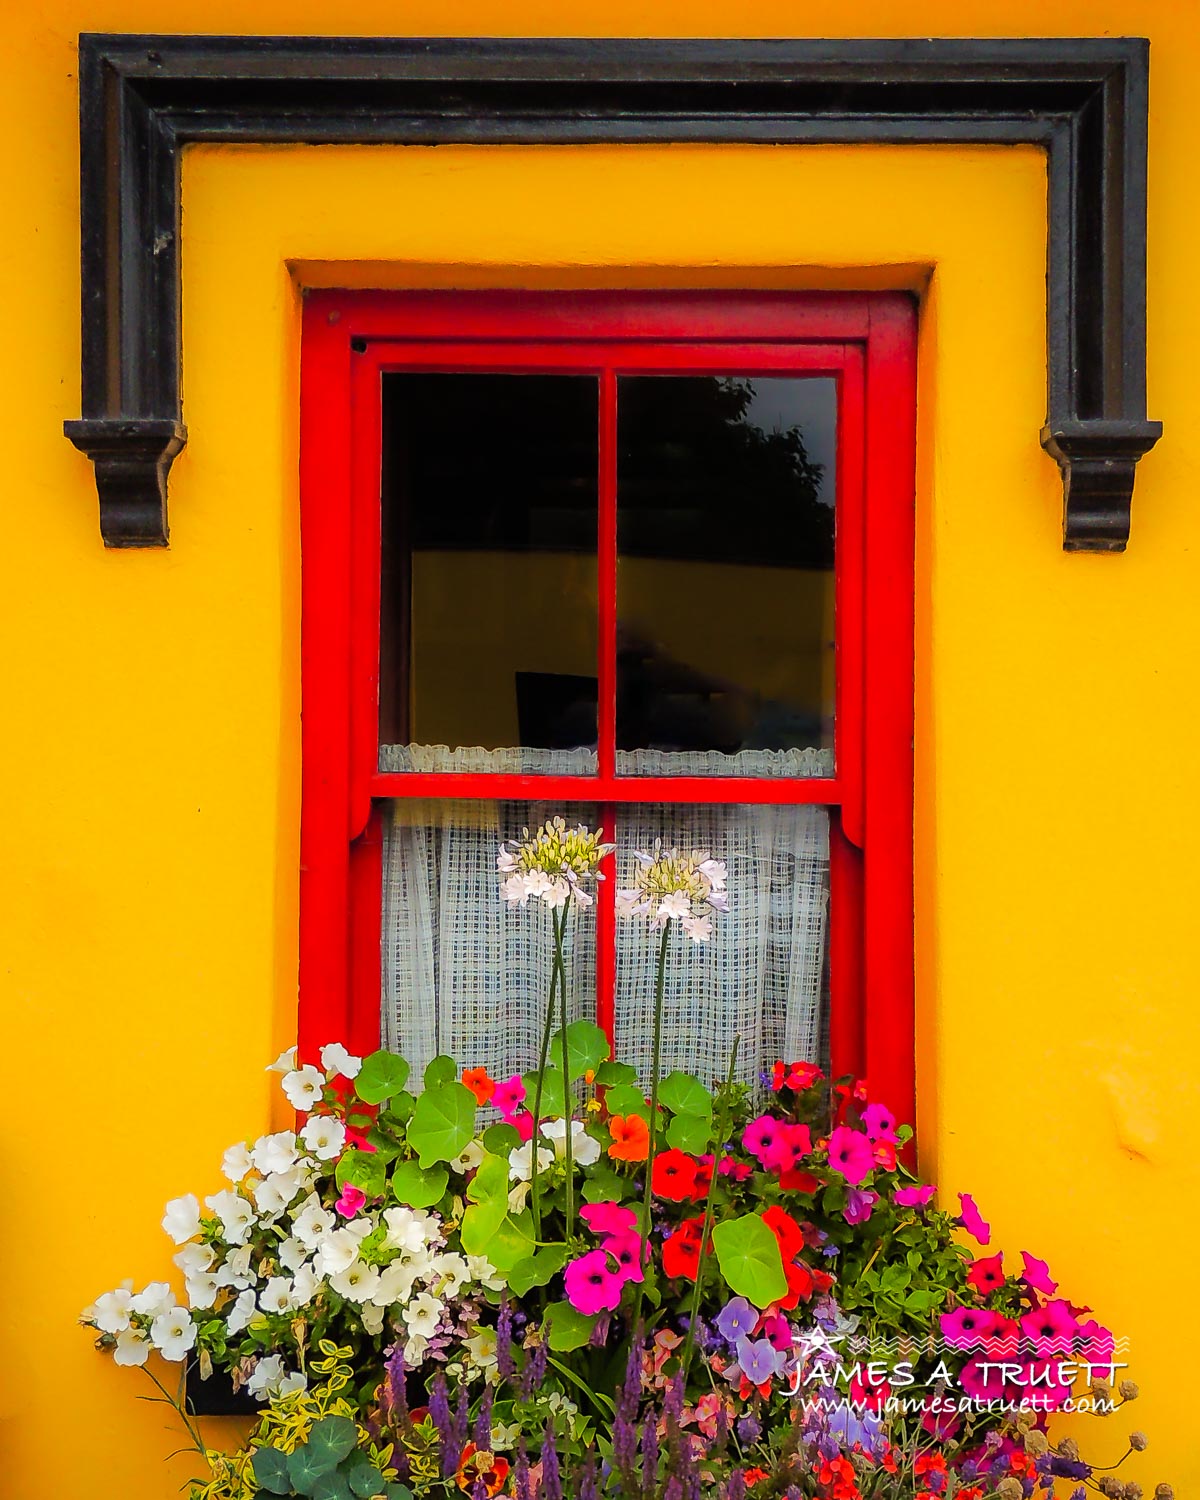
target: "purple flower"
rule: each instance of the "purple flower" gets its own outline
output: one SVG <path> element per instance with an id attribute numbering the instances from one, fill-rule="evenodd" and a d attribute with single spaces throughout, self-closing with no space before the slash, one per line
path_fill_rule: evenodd
<path id="1" fill-rule="evenodd" d="M 856 1225 L 866 1222 L 871 1216 L 874 1206 L 879 1201 L 879 1194 L 872 1191 L 851 1187 L 848 1191 L 847 1203 L 843 1211 L 843 1216 L 848 1224 Z"/>
<path id="2" fill-rule="evenodd" d="M 718 1329 L 727 1342 L 735 1345 L 739 1338 L 751 1336 L 758 1321 L 759 1313 L 745 1298 L 737 1297 L 730 1300 L 714 1320 Z"/>
<path id="3" fill-rule="evenodd" d="M 782 1364 L 781 1356 L 768 1339 L 752 1340 L 743 1336 L 736 1343 L 737 1362 L 742 1372 L 753 1385 L 761 1385 L 768 1382 L 781 1372 Z"/>
<path id="4" fill-rule="evenodd" d="M 925 1207 L 932 1198 L 936 1190 L 933 1185 L 914 1185 L 898 1189 L 893 1196 L 893 1200 L 896 1205 L 902 1207 Z"/>
<path id="5" fill-rule="evenodd" d="M 735 1424 L 737 1436 L 740 1442 L 746 1445 L 753 1445 L 761 1436 L 762 1431 L 761 1424 L 753 1414 L 748 1413 L 737 1420 Z"/>
<path id="6" fill-rule="evenodd" d="M 606 1310 L 614 1310 L 619 1304 L 624 1277 L 611 1269 L 606 1250 L 597 1249 L 587 1253 L 568 1264 L 564 1273 L 564 1282 L 568 1300 L 575 1310 L 585 1315 L 591 1315 Z"/>
<path id="7" fill-rule="evenodd" d="M 516 1368 L 512 1352 L 512 1311 L 507 1296 L 501 1302 L 497 1320 L 497 1331 L 496 1353 L 498 1374 L 505 1380 L 511 1379 Z"/>
<path id="8" fill-rule="evenodd" d="M 539 1493 L 542 1500 L 562 1500 L 561 1475 L 554 1431 L 552 1422 L 546 1426 L 541 1454 L 542 1470 L 542 1481 Z"/>
<path id="9" fill-rule="evenodd" d="M 657 1425 L 651 1413 L 643 1423 L 641 1448 L 642 1460 L 642 1483 L 643 1493 L 647 1500 L 651 1500 L 657 1491 L 658 1475 L 658 1440 Z"/>

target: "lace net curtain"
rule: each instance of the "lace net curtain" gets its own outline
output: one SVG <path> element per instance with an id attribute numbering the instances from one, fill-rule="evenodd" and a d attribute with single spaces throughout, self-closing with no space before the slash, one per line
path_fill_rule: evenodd
<path id="1" fill-rule="evenodd" d="M 384 845 L 382 949 L 382 1032 L 385 1045 L 407 1056 L 418 1075 L 432 1057 L 444 1052 L 501 1078 L 536 1066 L 552 955 L 551 915 L 542 902 L 511 909 L 501 899 L 494 861 L 498 844 L 556 812 L 596 825 L 595 808 L 507 802 L 397 802 L 387 808 Z M 829 814 L 818 806 L 630 805 L 617 811 L 618 884 L 628 880 L 629 850 L 654 843 L 706 848 L 729 864 L 730 912 L 715 919 L 712 942 L 695 946 L 680 932 L 673 934 L 664 1009 L 664 1069 L 685 1068 L 708 1081 L 725 1075 L 734 1036 L 740 1035 L 738 1077 L 751 1083 L 779 1057 L 817 1059 L 824 1049 Z M 616 1055 L 649 1073 L 656 940 L 643 919 L 617 922 Z M 823 751 L 676 752 L 636 751 L 625 755 L 626 774 L 821 775 Z M 594 751 L 491 750 L 387 745 L 381 768 L 587 773 Z M 567 944 L 568 1007 L 571 1017 L 595 1017 L 595 910 L 572 908 Z"/>

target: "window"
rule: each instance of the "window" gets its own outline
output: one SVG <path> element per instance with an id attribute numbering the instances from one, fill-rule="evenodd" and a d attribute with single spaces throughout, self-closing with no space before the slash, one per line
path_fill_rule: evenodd
<path id="1" fill-rule="evenodd" d="M 535 1061 L 548 963 L 541 913 L 507 911 L 498 898 L 495 845 L 556 812 L 614 831 L 622 852 L 654 840 L 710 848 L 729 863 L 731 910 L 707 945 L 679 944 L 667 1000 L 668 1062 L 711 1076 L 723 1072 L 736 1031 L 746 1078 L 780 1057 L 821 1057 L 907 1105 L 912 1097 L 912 683 L 914 307 L 901 295 L 375 294 L 320 292 L 305 299 L 302 368 L 303 748 L 301 1041 L 346 1035 L 361 1049 L 383 1040 L 418 1063 L 443 1050 L 507 1073 Z M 570 1004 L 612 1032 L 620 1055 L 636 1062 L 645 1048 L 647 964 L 630 960 L 644 937 L 616 920 L 612 896 L 624 872 L 610 869 L 596 906 L 576 912 L 570 943 Z"/>

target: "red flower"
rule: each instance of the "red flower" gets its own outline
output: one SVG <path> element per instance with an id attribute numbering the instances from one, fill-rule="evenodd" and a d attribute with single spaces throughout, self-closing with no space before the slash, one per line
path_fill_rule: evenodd
<path id="1" fill-rule="evenodd" d="M 775 1205 L 766 1210 L 762 1215 L 763 1220 L 778 1242 L 782 1258 L 785 1264 L 793 1260 L 804 1246 L 804 1236 L 799 1226 L 782 1207 Z"/>
<path id="2" fill-rule="evenodd" d="M 768 1471 L 758 1467 L 753 1467 L 745 1470 L 743 1474 L 744 1483 L 748 1487 L 760 1482 L 768 1477 Z"/>
<path id="3" fill-rule="evenodd" d="M 811 1087 L 815 1082 L 823 1076 L 822 1071 L 818 1066 L 810 1062 L 794 1062 L 786 1064 L 778 1060 L 774 1065 L 771 1088 L 777 1092 L 785 1088 L 797 1091 L 801 1091 Z"/>
<path id="4" fill-rule="evenodd" d="M 914 1460 L 913 1473 L 918 1476 L 928 1473 L 934 1473 L 944 1475 L 946 1471 L 946 1460 L 942 1454 L 930 1453 L 926 1452 L 918 1455 Z"/>
<path id="5" fill-rule="evenodd" d="M 672 1277 L 687 1277 L 694 1280 L 698 1272 L 703 1222 L 703 1217 L 695 1217 L 682 1222 L 664 1242 L 662 1253 L 663 1267 L 666 1274 Z"/>
<path id="6" fill-rule="evenodd" d="M 814 1194 L 821 1185 L 819 1179 L 810 1173 L 786 1168 L 780 1176 L 780 1187 L 786 1191 L 796 1191 L 807 1194 Z"/>
<path id="7" fill-rule="evenodd" d="M 482 1482 L 488 1496 L 494 1496 L 505 1486 L 510 1466 L 508 1460 L 498 1457 L 487 1451 L 478 1449 L 473 1442 L 468 1442 L 463 1448 L 455 1478 L 458 1487 L 465 1492 L 474 1493 L 476 1484 Z"/>
<path id="8" fill-rule="evenodd" d="M 895 1142 L 888 1140 L 878 1140 L 872 1143 L 872 1151 L 876 1164 L 886 1170 L 895 1170 L 897 1158 Z"/>
<path id="9" fill-rule="evenodd" d="M 993 1256 L 975 1259 L 967 1273 L 967 1281 L 982 1297 L 996 1290 L 1004 1284 L 1005 1278 L 1002 1267 L 1003 1253 L 999 1252 Z"/>
<path id="10" fill-rule="evenodd" d="M 779 1301 L 779 1307 L 786 1309 L 794 1309 L 801 1300 L 808 1301 L 813 1292 L 815 1283 L 813 1272 L 802 1263 L 784 1264 L 784 1271 L 788 1287 L 787 1295 Z"/>
<path id="11" fill-rule="evenodd" d="M 685 1152 L 672 1148 L 655 1156 L 652 1173 L 652 1191 L 659 1197 L 678 1202 L 695 1195 L 697 1166 L 695 1160 Z"/>

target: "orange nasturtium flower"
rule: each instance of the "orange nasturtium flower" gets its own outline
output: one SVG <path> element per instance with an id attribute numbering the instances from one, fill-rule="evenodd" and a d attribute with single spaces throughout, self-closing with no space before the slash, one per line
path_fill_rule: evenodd
<path id="1" fill-rule="evenodd" d="M 482 1481 L 489 1496 L 495 1496 L 503 1487 L 507 1479 L 510 1465 L 508 1461 L 485 1450 L 478 1449 L 473 1442 L 468 1442 L 463 1449 L 456 1474 L 456 1483 L 461 1490 L 470 1493 L 478 1482 Z"/>
<path id="2" fill-rule="evenodd" d="M 649 1152 L 649 1131 L 647 1122 L 639 1115 L 614 1115 L 609 1122 L 613 1140 L 607 1151 L 611 1159 L 636 1162 L 646 1160 Z"/>
<path id="3" fill-rule="evenodd" d="M 473 1094 L 480 1105 L 486 1104 L 494 1092 L 496 1087 L 495 1081 L 489 1076 L 485 1067 L 463 1069 L 462 1080 L 465 1087 Z"/>

